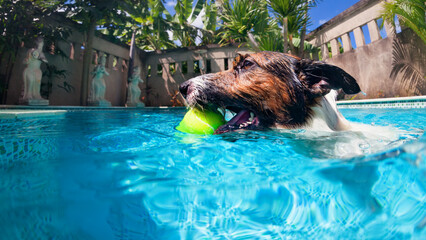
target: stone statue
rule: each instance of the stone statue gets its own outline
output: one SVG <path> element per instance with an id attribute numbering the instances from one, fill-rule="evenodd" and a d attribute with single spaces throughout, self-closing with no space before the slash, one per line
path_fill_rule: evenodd
<path id="1" fill-rule="evenodd" d="M 139 66 L 137 66 L 133 68 L 132 74 L 129 78 L 128 91 L 127 101 L 126 105 L 129 107 L 144 107 L 145 105 L 140 100 L 141 91 L 139 87 L 139 83 L 142 83 L 143 81 L 140 77 L 140 73 L 141 71 Z"/>
<path id="2" fill-rule="evenodd" d="M 105 69 L 106 57 L 105 53 L 101 58 L 99 64 L 97 65 L 92 73 L 93 74 L 93 78 L 91 82 L 91 86 L 88 101 L 89 105 L 96 106 L 111 106 L 111 103 L 105 99 L 106 85 L 106 81 L 105 83 L 104 75 L 109 76 L 109 74 Z"/>
<path id="3" fill-rule="evenodd" d="M 20 100 L 21 103 L 31 105 L 48 105 L 49 101 L 41 97 L 40 93 L 40 89 L 42 76 L 42 72 L 40 67 L 43 62 L 47 63 L 46 57 L 43 52 L 44 41 L 42 37 L 38 37 L 36 41 L 36 48 L 32 48 L 28 50 L 27 55 L 23 63 L 27 65 L 23 72 L 24 86 L 24 91 L 23 96 Z"/>

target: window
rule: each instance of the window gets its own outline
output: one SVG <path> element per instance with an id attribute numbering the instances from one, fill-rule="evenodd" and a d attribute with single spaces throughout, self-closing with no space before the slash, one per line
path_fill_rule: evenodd
<path id="1" fill-rule="evenodd" d="M 344 52 L 343 46 L 343 42 L 341 37 L 339 37 L 335 40 L 337 40 L 339 51 L 340 54 Z"/>
<path id="2" fill-rule="evenodd" d="M 118 57 L 115 56 L 113 60 L 113 66 L 112 66 L 114 70 L 118 70 L 117 66 L 118 62 Z"/>
<path id="3" fill-rule="evenodd" d="M 174 75 L 176 72 L 176 64 L 174 63 L 170 63 L 169 66 L 169 71 L 171 75 Z"/>
<path id="4" fill-rule="evenodd" d="M 161 64 L 157 64 L 157 75 L 160 76 L 161 76 L 163 72 L 162 65 Z"/>
<path id="5" fill-rule="evenodd" d="M 352 48 L 352 49 L 356 49 L 357 48 L 355 38 L 354 32 L 352 31 L 348 33 L 350 40 Z"/>
<path id="6" fill-rule="evenodd" d="M 380 19 L 376 19 L 376 21 L 375 21 L 378 27 L 381 39 L 383 39 L 387 37 L 387 34 L 384 26 L 384 22 L 382 18 L 378 18 Z"/>
<path id="7" fill-rule="evenodd" d="M 228 70 L 229 68 L 228 63 L 228 59 L 226 58 L 222 60 L 224 60 L 224 70 Z"/>
<path id="8" fill-rule="evenodd" d="M 399 20 L 397 16 L 398 15 L 395 15 L 394 20 L 395 25 L 395 29 L 396 33 L 400 33 L 402 31 Z"/>
<path id="9" fill-rule="evenodd" d="M 194 66 L 193 64 L 194 68 L 194 73 L 200 73 L 200 61 L 198 60 L 196 61 L 194 61 Z"/>
<path id="10" fill-rule="evenodd" d="M 368 25 L 367 27 L 367 23 L 365 26 L 364 24 L 361 28 L 364 36 L 365 42 L 366 45 L 372 42 L 371 41 Z"/>
<path id="11" fill-rule="evenodd" d="M 212 60 L 208 59 L 206 61 L 206 73 L 211 73 L 211 61 Z"/>

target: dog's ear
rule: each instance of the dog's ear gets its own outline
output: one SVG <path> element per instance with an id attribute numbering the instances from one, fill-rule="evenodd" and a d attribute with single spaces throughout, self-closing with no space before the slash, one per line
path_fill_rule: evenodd
<path id="1" fill-rule="evenodd" d="M 349 74 L 342 69 L 338 67 L 321 62 L 304 59 L 299 61 L 296 65 L 296 72 L 299 76 L 299 78 L 309 89 L 314 96 L 321 96 L 329 93 L 331 89 L 341 89 L 347 94 L 355 94 L 361 91 L 359 86 L 354 78 Z"/>

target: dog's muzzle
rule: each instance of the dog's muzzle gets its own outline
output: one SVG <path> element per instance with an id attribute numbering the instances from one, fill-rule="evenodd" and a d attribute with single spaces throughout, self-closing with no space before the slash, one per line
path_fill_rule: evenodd
<path id="1" fill-rule="evenodd" d="M 203 75 L 186 81 L 179 86 L 179 91 L 185 99 L 189 107 L 202 108 L 209 108 L 213 110 L 222 109 L 220 112 L 224 112 L 228 110 L 235 113 L 234 117 L 225 124 L 219 127 L 215 132 L 215 134 L 219 134 L 232 131 L 241 130 L 254 130 L 262 128 L 259 119 L 253 111 L 244 108 L 237 105 L 227 106 L 224 105 L 223 99 L 217 99 L 219 94 L 211 90 L 216 89 L 212 86 L 208 87 L 209 86 L 207 82 L 211 74 Z M 222 94 L 223 96 L 227 94 Z"/>

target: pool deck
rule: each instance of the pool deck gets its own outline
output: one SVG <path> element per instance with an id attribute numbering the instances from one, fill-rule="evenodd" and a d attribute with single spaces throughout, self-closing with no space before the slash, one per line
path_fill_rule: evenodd
<path id="1" fill-rule="evenodd" d="M 142 111 L 164 109 L 184 109 L 184 107 L 166 107 L 168 106 L 138 108 L 130 107 L 115 107 L 73 106 L 38 106 L 16 105 L 0 105 L 0 119 L 13 119 L 32 118 L 55 117 L 63 117 L 67 112 L 72 111 L 114 110 L 126 110 L 135 111 L 140 110 Z M 337 104 L 340 109 L 357 108 L 400 108 L 404 109 L 417 108 L 426 108 L 426 96 L 417 96 L 415 97 L 385 98 L 377 99 L 354 100 L 338 101 Z"/>
<path id="2" fill-rule="evenodd" d="M 64 110 L 41 110 L 37 109 L 33 110 L 29 109 L 9 109 L 3 110 L 5 109 L 0 109 L 0 119 L 15 119 L 32 118 L 36 118 L 55 117 L 59 117 L 64 116 L 64 114 L 68 111 Z"/>

